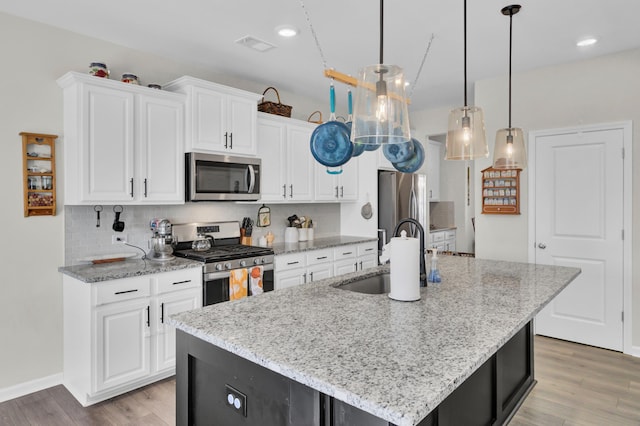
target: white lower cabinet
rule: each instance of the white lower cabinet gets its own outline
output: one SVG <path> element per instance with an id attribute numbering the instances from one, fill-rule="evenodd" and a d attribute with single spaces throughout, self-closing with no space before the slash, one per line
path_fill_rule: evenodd
<path id="1" fill-rule="evenodd" d="M 66 275 L 63 276 L 64 322 L 64 385 L 84 407 L 174 374 L 175 366 L 175 329 L 166 323 L 168 316 L 202 306 L 202 273 L 200 267 L 183 270 L 96 283 L 86 283 Z"/>
<path id="2" fill-rule="evenodd" d="M 337 276 L 348 273 L 360 271 L 369 268 L 378 266 L 377 241 L 350 245 L 341 246 L 334 248 L 334 256 L 335 260 L 334 267 L 334 275 Z"/>
<path id="3" fill-rule="evenodd" d="M 430 240 L 429 249 L 436 247 L 439 252 L 448 251 L 456 251 L 456 230 L 447 230 L 445 231 L 436 231 L 430 233 Z"/>
<path id="4" fill-rule="evenodd" d="M 275 290 L 299 285 L 309 283 L 334 276 L 333 265 L 333 251 L 330 249 L 322 249 L 275 256 Z"/>

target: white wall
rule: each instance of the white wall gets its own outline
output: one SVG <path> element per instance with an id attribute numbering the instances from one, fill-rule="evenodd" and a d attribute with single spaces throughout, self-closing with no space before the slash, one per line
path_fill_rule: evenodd
<path id="1" fill-rule="evenodd" d="M 62 93 L 55 80 L 70 70 L 85 72 L 92 61 L 103 61 L 109 66 L 114 78 L 128 71 L 136 73 L 144 83 L 164 83 L 183 75 L 191 75 L 258 93 L 276 82 L 249 82 L 237 80 L 231 76 L 218 75 L 208 70 L 180 63 L 0 13 L 0 41 L 2 56 L 0 123 L 0 178 L 3 207 L 0 211 L 0 221 L 3 225 L 3 247 L 0 263 L 2 274 L 0 289 L 0 390 L 22 383 L 60 373 L 62 369 L 62 311 L 61 276 L 56 269 L 64 263 L 64 211 L 60 205 L 56 217 L 23 217 L 21 154 L 20 131 L 59 134 L 56 150 L 60 155 L 64 141 L 63 128 Z M 305 120 L 310 112 L 322 107 L 327 102 L 307 100 L 296 94 L 280 92 L 283 102 L 293 106 L 293 117 Z M 63 185 L 61 154 L 58 159 L 58 191 Z"/>
<path id="2" fill-rule="evenodd" d="M 633 50 L 589 60 L 513 75 L 513 111 L 512 125 L 523 128 L 526 136 L 529 131 L 634 120 L 633 140 L 640 140 L 640 111 L 638 104 L 640 65 L 640 50 Z M 521 216 L 480 215 L 481 203 L 477 194 L 476 199 L 477 236 L 476 253 L 478 257 L 527 262 L 528 222 L 528 174 L 526 169 L 520 176 Z M 495 131 L 508 125 L 508 87 L 506 78 L 478 81 L 475 87 L 476 104 L 484 108 L 486 129 L 491 153 L 495 140 Z M 636 267 L 633 273 L 633 346 L 640 346 L 640 267 Z M 640 265 L 640 216 L 636 213 L 640 207 L 640 197 L 635 189 L 633 203 L 633 265 Z M 633 187 L 640 188 L 640 149 L 633 149 Z M 490 160 L 476 162 L 478 170 L 490 165 Z M 481 178 L 475 176 L 476 193 L 480 195 Z"/>

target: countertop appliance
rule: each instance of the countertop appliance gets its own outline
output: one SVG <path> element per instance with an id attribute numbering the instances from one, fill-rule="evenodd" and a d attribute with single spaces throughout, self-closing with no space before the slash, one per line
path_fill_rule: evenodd
<path id="1" fill-rule="evenodd" d="M 174 240 L 172 232 L 172 223 L 167 219 L 152 219 L 150 225 L 153 234 L 149 242 L 150 251 L 147 255 L 148 259 L 156 261 L 164 261 L 174 259 L 173 250 L 173 246 Z"/>
<path id="2" fill-rule="evenodd" d="M 255 158 L 199 153 L 185 153 L 185 201 L 257 201 L 260 197 L 261 159 Z"/>
<path id="3" fill-rule="evenodd" d="M 230 277 L 231 271 L 242 269 L 251 269 L 255 266 L 261 267 L 263 291 L 272 291 L 274 287 L 273 265 L 274 253 L 271 248 L 250 246 L 240 244 L 241 235 L 239 222 L 235 221 L 213 222 L 178 224 L 173 225 L 173 236 L 179 240 L 173 253 L 177 256 L 203 262 L 203 305 L 209 305 L 230 300 Z M 213 238 L 213 244 L 210 249 L 203 251 L 192 250 L 192 243 L 199 235 Z M 248 285 L 251 296 L 251 287 Z"/>
<path id="4" fill-rule="evenodd" d="M 424 229 L 428 229 L 426 209 L 428 208 L 427 187 L 426 175 L 417 173 L 409 174 L 399 172 L 379 170 L 378 175 L 378 223 L 379 251 L 384 244 L 389 243 L 398 222 L 403 219 L 410 218 L 415 219 Z M 419 238 L 419 229 L 411 223 L 405 223 L 397 231 L 406 230 L 409 237 Z M 425 248 L 428 244 L 428 240 L 424 240 Z"/>

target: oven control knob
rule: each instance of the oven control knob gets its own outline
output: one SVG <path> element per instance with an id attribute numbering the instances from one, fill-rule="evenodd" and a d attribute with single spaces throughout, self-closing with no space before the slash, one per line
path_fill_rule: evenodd
<path id="1" fill-rule="evenodd" d="M 215 269 L 219 271 L 222 270 L 223 266 L 222 264 L 216 264 L 215 267 Z"/>
<path id="2" fill-rule="evenodd" d="M 255 258 L 253 262 L 254 262 L 255 265 L 259 265 L 259 264 L 263 263 L 263 259 L 261 262 L 261 259 L 257 258 Z"/>
<path id="3" fill-rule="evenodd" d="M 231 269 L 231 264 L 232 263 L 228 262 L 224 264 L 225 269 Z"/>
<path id="4" fill-rule="evenodd" d="M 240 262 L 240 266 L 245 267 L 247 264 L 246 260 L 241 260 Z"/>

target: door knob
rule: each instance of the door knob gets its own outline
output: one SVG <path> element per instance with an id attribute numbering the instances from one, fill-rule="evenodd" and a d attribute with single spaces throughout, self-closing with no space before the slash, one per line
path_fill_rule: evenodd
<path id="1" fill-rule="evenodd" d="M 542 249 L 546 249 L 546 244 L 543 243 L 539 243 L 538 246 L 538 248 Z"/>

